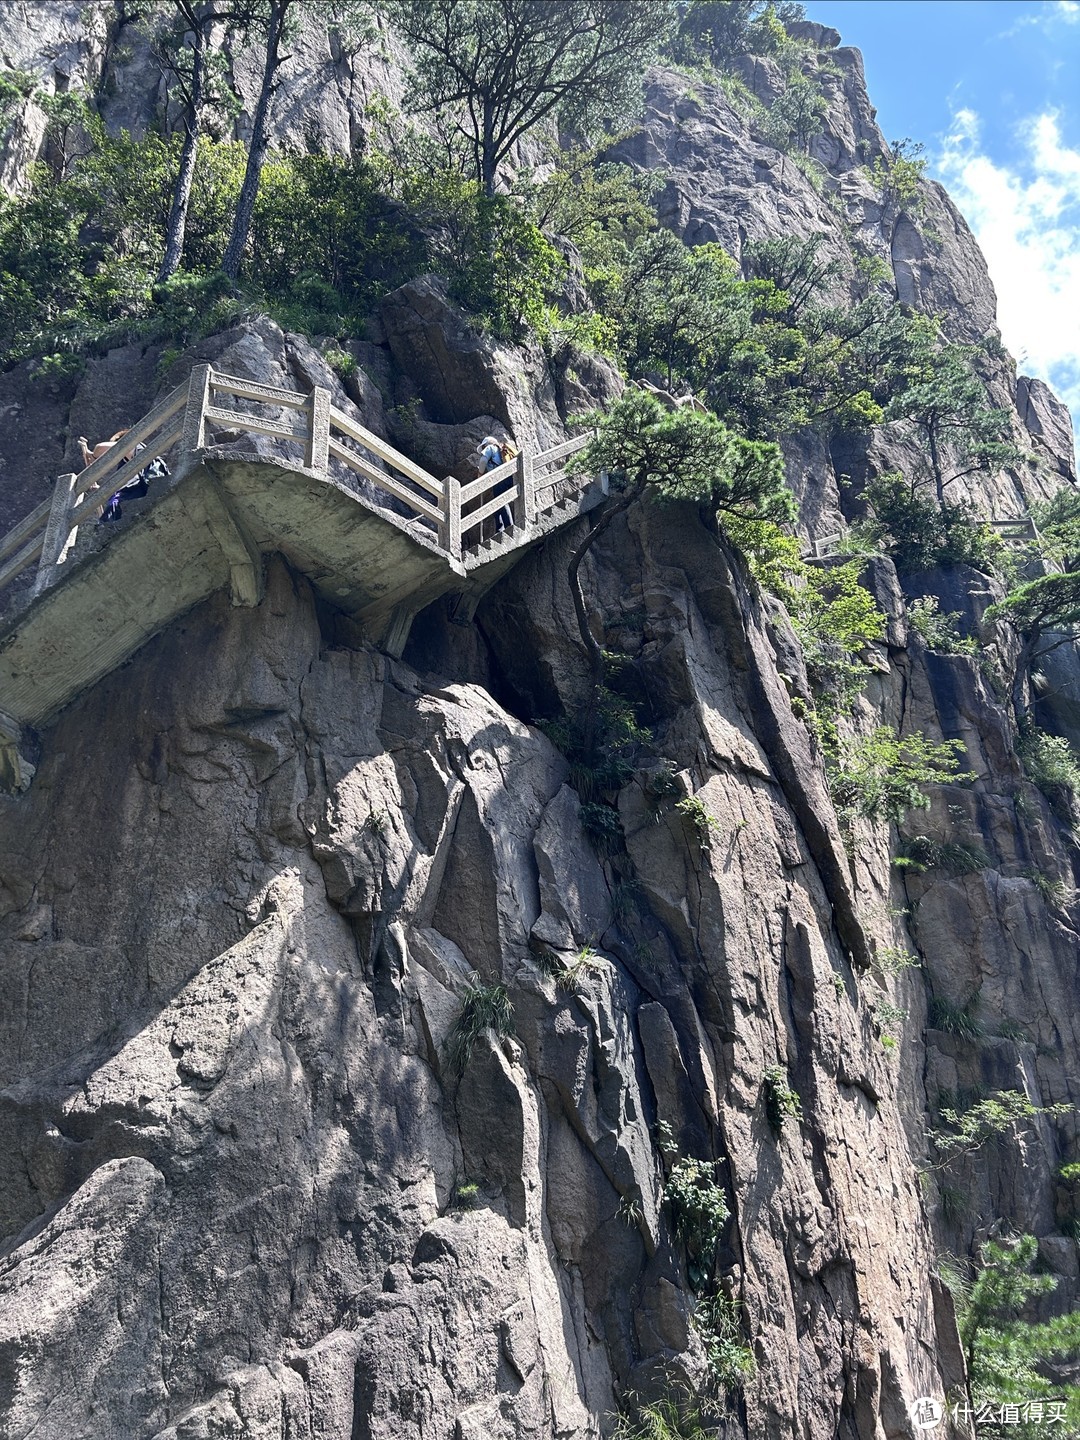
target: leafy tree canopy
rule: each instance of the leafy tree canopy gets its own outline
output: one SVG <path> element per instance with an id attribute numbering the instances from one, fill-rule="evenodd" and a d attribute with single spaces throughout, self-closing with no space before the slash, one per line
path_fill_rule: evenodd
<path id="1" fill-rule="evenodd" d="M 1080 623 L 1080 571 L 1045 575 L 1020 585 L 996 605 L 989 607 L 987 613 L 990 618 L 1006 618 L 1012 621 L 1021 634 L 1035 646 L 1030 659 L 1043 651 L 1037 644 L 1047 632 L 1070 631 Z"/>
<path id="2" fill-rule="evenodd" d="M 1080 1423 L 1080 1387 L 1047 1378 L 1046 1365 L 1076 1355 L 1080 1349 L 1080 1310 L 1060 1315 L 1038 1324 L 1019 1318 L 1032 1301 L 1053 1293 L 1057 1286 L 1056 1276 L 1032 1273 L 1038 1257 L 1038 1242 L 1033 1235 L 1024 1235 L 1008 1240 L 987 1242 L 982 1248 L 975 1280 L 967 1280 L 957 1266 L 943 1267 L 943 1277 L 953 1292 L 974 1407 L 988 1404 L 996 1411 L 1009 1402 L 1021 1409 L 1016 1422 L 1001 1429 L 1019 1440 L 1035 1440 L 1046 1434 L 1047 1404 L 1054 1401 L 1064 1404 L 1064 1433 L 1075 1434 Z M 1038 1415 L 1031 1414 L 1032 1401 L 1045 1407 Z"/>
<path id="3" fill-rule="evenodd" d="M 895 301 L 875 288 L 854 303 L 826 303 L 837 265 L 821 255 L 822 237 L 763 242 L 746 248 L 747 280 L 719 245 L 688 246 L 662 228 L 621 241 L 608 233 L 601 249 L 592 234 L 583 236 L 582 253 L 593 302 L 616 326 L 616 344 L 631 373 L 654 370 L 670 388 L 692 387 L 724 421 L 753 437 L 772 440 L 809 423 L 857 431 L 883 422 L 890 399 L 908 386 L 925 348 L 925 322 L 906 313 Z"/>
<path id="4" fill-rule="evenodd" d="M 644 70 L 676 23 L 673 0 L 538 0 L 389 0 L 387 10 L 396 29 L 412 48 L 413 72 L 407 103 L 415 112 L 435 114 L 449 136 L 461 142 L 486 195 L 494 195 L 497 170 L 519 140 L 544 121 L 558 122 L 585 135 L 638 113 L 641 103 L 641 82 Z"/>
<path id="5" fill-rule="evenodd" d="M 587 473 L 609 472 L 622 494 L 637 496 L 651 483 L 664 498 L 696 501 L 713 506 L 721 512 L 751 512 L 772 520 L 791 518 L 794 500 L 785 484 L 782 456 L 773 443 L 746 440 L 729 430 L 717 417 L 687 407 L 670 410 L 646 392 L 631 388 L 608 411 L 588 418 L 599 421 L 599 433 L 581 455 L 580 468 Z"/>
<path id="6" fill-rule="evenodd" d="M 673 47 L 675 58 L 690 63 L 704 55 L 721 68 L 726 68 L 745 53 L 772 54 L 784 37 L 784 26 L 805 17 L 805 6 L 788 0 L 771 3 L 767 0 L 690 0 L 683 15 Z"/>
<path id="7" fill-rule="evenodd" d="M 1067 487 L 1058 491 L 1050 501 L 1030 507 L 1031 512 L 1039 531 L 1042 551 L 1049 559 L 1061 564 L 1068 570 L 1080 568 L 1080 489 Z"/>
<path id="8" fill-rule="evenodd" d="M 972 507 L 964 502 L 936 501 L 922 491 L 918 475 L 908 479 L 899 472 L 885 472 L 867 484 L 864 494 L 872 517 L 863 529 L 867 539 L 890 555 L 900 571 L 906 573 L 939 565 L 967 564 L 982 571 L 992 571 L 1000 561 L 1005 542 L 988 525 L 979 522 Z"/>
<path id="9" fill-rule="evenodd" d="M 908 367 L 904 384 L 891 399 L 886 412 L 888 420 L 910 420 L 925 437 L 939 503 L 944 500 L 946 488 L 971 472 L 999 469 L 1023 459 L 1022 453 L 1010 440 L 1010 418 L 1007 410 L 989 406 L 984 385 L 972 367 L 981 347 L 937 343 L 929 321 L 922 321 L 918 351 Z"/>
<path id="10" fill-rule="evenodd" d="M 1017 586 L 1000 602 L 987 608 L 987 619 L 1008 621 L 1017 629 L 1021 643 L 1014 662 L 1012 685 L 1012 700 L 1017 723 L 1023 729 L 1029 717 L 1025 700 L 1028 673 L 1038 660 L 1060 646 L 1080 639 L 1080 568 L 1041 575 Z M 1071 522 L 1067 519 L 1061 523 L 1064 530 Z"/>
<path id="11" fill-rule="evenodd" d="M 817 233 L 805 239 L 791 236 L 748 242 L 743 248 L 743 262 L 751 278 L 769 282 L 785 296 L 784 318 L 793 323 L 811 301 L 819 302 L 839 273 L 840 267 L 837 260 L 824 258 L 821 253 L 828 239 L 824 233 Z"/>

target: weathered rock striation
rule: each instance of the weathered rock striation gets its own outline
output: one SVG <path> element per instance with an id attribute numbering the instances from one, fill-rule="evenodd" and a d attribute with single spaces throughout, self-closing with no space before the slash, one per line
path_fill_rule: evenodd
<path id="1" fill-rule="evenodd" d="M 932 654 L 908 626 L 893 565 L 878 557 L 869 577 L 891 620 L 865 707 L 887 724 L 963 741 L 974 784 L 941 786 L 915 830 L 983 847 L 988 863 L 973 874 L 891 872 L 888 836 L 867 828 L 848 862 L 813 739 L 798 714 L 807 678 L 783 610 L 754 593 L 711 517 L 691 506 L 644 504 L 611 528 L 586 562 L 598 639 L 632 657 L 653 741 L 617 800 L 626 849 L 597 858 L 569 763 L 535 723 L 579 701 L 586 678 L 564 573 L 575 531 L 530 554 L 464 618 L 441 602 L 420 615 L 401 661 L 357 642 L 282 559 L 270 561 L 263 603 L 237 611 L 223 592 L 180 619 L 43 732 L 33 786 L 0 806 L 0 1433 L 12 1440 L 541 1440 L 607 1436 L 626 1397 L 705 1383 L 687 1258 L 662 1197 L 672 1152 L 714 1161 L 731 1212 L 720 1250 L 724 1292 L 737 1303 L 757 1374 L 718 1401 L 718 1433 L 733 1438 L 876 1440 L 912 1435 L 908 1404 L 964 1384 L 952 1303 L 934 1268 L 940 1248 L 964 1249 L 1001 1218 L 1036 1234 L 1064 1305 L 1080 1293 L 1076 1243 L 1060 1230 L 1051 1175 L 1077 1142 L 1073 1116 L 1045 1123 L 949 1177 L 920 1178 L 929 1121 L 943 1094 L 1016 1087 L 1039 1104 L 1079 1103 L 1075 911 L 1031 877 L 1073 874 L 1078 852 L 1045 798 L 1024 779 L 993 680 L 969 657 Z M 892 266 L 900 293 L 966 339 L 994 326 L 994 297 L 981 255 L 943 191 L 928 185 L 920 221 L 884 205 L 860 165 L 882 151 L 856 53 L 820 34 L 838 70 L 817 155 L 831 178 L 824 194 L 755 134 L 721 90 L 656 71 L 643 130 L 621 153 L 668 172 L 663 219 L 690 242 L 823 232 L 850 269 L 855 234 Z M 420 280 L 385 300 L 345 396 L 368 427 L 447 467 L 494 422 L 535 444 L 552 443 L 583 399 L 616 393 L 614 372 L 551 377 L 539 353 L 496 347 L 469 334 L 436 280 Z M 335 384 L 311 344 L 252 320 L 195 348 L 162 376 L 156 347 L 120 348 L 48 392 L 19 368 L 0 377 L 0 472 L 8 520 L 39 501 L 79 432 L 129 421 L 198 358 L 259 380 Z M 1069 417 L 1044 385 L 1014 375 L 1006 357 L 990 379 L 1035 457 L 1012 477 L 966 482 L 983 513 L 1012 514 L 1073 478 Z M 828 534 L 858 502 L 839 482 L 911 463 L 901 440 L 840 456 L 812 436 L 787 447 L 806 536 Z M 282 122 L 285 139 L 312 96 L 323 144 L 348 147 L 373 76 L 310 36 Z M 509 991 L 513 1033 L 480 1032 L 464 1067 L 453 1044 L 466 995 L 499 984 Z M 110 62 L 97 7 L 56 6 L 57 40 L 91 78 Z M 981 625 L 991 582 L 974 572 L 928 573 L 906 583 Z M 149 80 L 137 51 L 114 62 L 117 117 L 145 114 Z M 777 1066 L 800 1098 L 802 1117 L 770 1125 L 764 1080 Z M 977 1039 L 928 1026 L 928 1000 L 978 1011 Z M 876 946 L 917 949 L 922 967 L 891 977 L 870 965 Z M 882 1048 L 876 1005 L 905 1009 L 898 1052 Z M 704 834 L 675 807 L 691 795 L 714 821 Z M 770 61 L 755 60 L 747 83 L 766 94 Z"/>

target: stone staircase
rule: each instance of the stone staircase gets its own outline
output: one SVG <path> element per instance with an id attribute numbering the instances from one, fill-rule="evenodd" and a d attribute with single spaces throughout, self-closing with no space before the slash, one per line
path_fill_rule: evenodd
<path id="1" fill-rule="evenodd" d="M 17 789 L 29 782 L 21 739 L 118 666 L 181 614 L 225 586 L 235 606 L 254 606 L 261 600 L 263 556 L 279 552 L 312 583 L 323 598 L 357 623 L 363 635 L 393 655 L 401 655 L 415 614 L 442 595 L 455 596 L 454 618 L 470 619 L 482 594 L 533 546 L 604 501 L 606 484 L 568 472 L 567 463 L 587 442 L 587 437 L 516 459 L 464 486 L 452 476 L 440 481 L 333 406 L 325 389 L 302 395 L 215 372 L 203 364 L 194 368 L 188 385 L 166 397 L 109 452 L 80 474 L 60 476 L 53 497 L 0 540 L 0 587 L 37 566 L 31 590 L 0 632 L 0 784 Z M 133 506 L 122 522 L 80 541 L 79 528 L 92 524 L 105 500 L 157 456 L 167 457 L 173 473 Z M 514 528 L 482 539 L 486 523 L 504 506 L 512 511 Z M 244 435 L 260 436 L 261 452 L 242 450 Z"/>

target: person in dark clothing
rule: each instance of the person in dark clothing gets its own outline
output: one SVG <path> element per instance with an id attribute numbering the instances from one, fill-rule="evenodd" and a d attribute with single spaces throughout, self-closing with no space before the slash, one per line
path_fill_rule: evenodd
<path id="1" fill-rule="evenodd" d="M 119 520 L 122 516 L 121 502 L 125 499 L 141 498 L 147 494 L 149 484 L 154 480 L 166 478 L 170 472 L 163 458 L 159 457 L 152 460 L 119 490 L 110 496 L 97 522 L 100 525 Z M 132 456 L 138 455 L 146 446 L 136 446 Z"/>
<path id="2" fill-rule="evenodd" d="M 481 442 L 479 474 L 483 475 L 515 458 L 518 452 L 510 442 L 499 442 L 497 438 L 489 435 Z M 511 510 L 507 505 L 497 511 L 494 517 L 494 532 L 498 533 L 503 530 L 512 530 L 514 524 Z M 505 476 L 492 492 L 493 496 L 503 493 L 513 488 L 513 480 Z"/>

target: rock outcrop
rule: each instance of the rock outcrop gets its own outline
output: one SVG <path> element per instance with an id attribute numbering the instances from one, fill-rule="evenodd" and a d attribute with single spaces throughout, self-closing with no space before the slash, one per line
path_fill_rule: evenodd
<path id="1" fill-rule="evenodd" d="M 618 791 L 596 793 L 538 724 L 575 709 L 587 684 L 565 568 L 587 522 L 530 553 L 464 618 L 441 601 L 419 616 L 400 661 L 352 639 L 304 578 L 273 557 L 261 605 L 244 611 L 219 594 L 174 623 L 48 727 L 32 787 L 0 805 L 0 1422 L 4 1436 L 41 1440 L 542 1440 L 610 1436 L 620 1405 L 686 1388 L 711 1398 L 722 1436 L 862 1440 L 914 1436 L 908 1405 L 964 1386 L 951 1297 L 934 1271 L 940 1249 L 966 1250 L 1001 1220 L 1036 1234 L 1063 1306 L 1080 1299 L 1080 1272 L 1054 1170 L 1078 1154 L 1075 1114 L 1043 1118 L 995 1151 L 932 1171 L 926 1130 L 958 1096 L 1017 1088 L 1038 1105 L 1080 1104 L 1075 1006 L 1074 841 L 1017 763 L 986 629 L 983 659 L 931 653 L 905 618 L 904 599 L 931 593 L 978 631 L 991 596 L 987 577 L 957 570 L 904 578 L 879 556 L 866 577 L 890 615 L 862 718 L 961 742 L 974 780 L 940 787 L 903 833 L 968 847 L 971 868 L 891 869 L 896 833 L 864 825 L 848 858 L 802 702 L 807 677 L 784 612 L 757 594 L 708 514 L 649 502 L 612 525 L 585 562 L 598 640 L 632 662 L 635 703 L 651 734 Z M 537 352 L 497 345 L 469 333 L 437 279 L 423 278 L 387 296 L 344 381 L 307 341 L 251 319 L 162 366 L 160 348 L 118 348 L 51 390 L 22 366 L 0 377 L 0 473 L 9 520 L 36 504 L 82 434 L 128 423 L 198 360 L 300 389 L 323 384 L 368 427 L 448 470 L 485 427 L 502 425 L 528 444 L 552 444 L 582 401 L 610 396 L 621 382 L 602 363 L 558 381 Z M 822 232 L 851 279 L 852 228 L 893 269 L 900 294 L 968 339 L 993 328 L 994 294 L 969 231 L 940 188 L 925 186 L 919 217 L 889 209 L 864 167 L 883 151 L 855 53 L 813 26 L 832 63 L 829 116 L 813 152 L 831 177 L 820 194 L 792 158 L 764 145 L 722 92 L 664 70 L 652 76 L 645 127 L 619 151 L 631 163 L 668 169 L 663 219 L 691 243 Z M 699 1285 L 664 1190 L 677 1156 L 708 1162 L 729 1212 L 717 1253 L 717 1282 L 755 1363 L 740 1389 L 710 1380 Z M 982 513 L 1013 513 L 1073 477 L 1068 415 L 1040 382 L 1015 378 L 1006 357 L 989 376 L 1035 456 L 1010 476 L 968 482 Z M 913 463 L 898 437 L 854 454 L 805 435 L 786 454 L 806 536 L 828 535 L 856 504 L 842 481 Z M 372 78 L 308 36 L 279 120 L 287 138 L 313 92 L 321 144 L 347 147 Z M 100 7 L 61 6 L 55 46 L 75 47 L 87 75 L 106 62 Z M 117 114 L 146 114 L 151 77 L 136 49 L 115 61 Z M 494 1006 L 500 985 L 513 1006 L 509 1024 L 463 1027 L 469 1006 Z M 754 60 L 744 79 L 761 96 L 777 83 L 769 60 Z M 897 949 L 917 956 L 918 968 L 884 964 Z"/>

